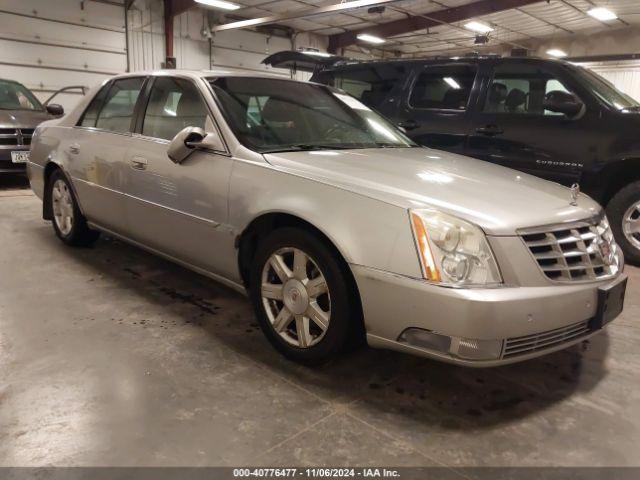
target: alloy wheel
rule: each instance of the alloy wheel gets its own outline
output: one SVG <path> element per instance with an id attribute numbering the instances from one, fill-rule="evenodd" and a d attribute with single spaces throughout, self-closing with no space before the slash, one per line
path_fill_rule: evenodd
<path id="1" fill-rule="evenodd" d="M 308 348 L 320 342 L 326 333 L 331 319 L 331 301 L 325 277 L 315 261 L 300 248 L 285 247 L 278 250 L 269 257 L 262 270 L 261 296 L 263 306 L 272 327 L 287 343 L 302 348 Z"/>
<path id="2" fill-rule="evenodd" d="M 57 179 L 52 188 L 52 206 L 54 219 L 58 228 L 63 235 L 69 235 L 73 227 L 74 221 L 74 212 L 72 195 L 67 184 L 62 179 Z"/>
<path id="3" fill-rule="evenodd" d="M 629 207 L 625 212 L 622 219 L 622 231 L 627 239 L 635 248 L 640 249 L 640 200 Z"/>

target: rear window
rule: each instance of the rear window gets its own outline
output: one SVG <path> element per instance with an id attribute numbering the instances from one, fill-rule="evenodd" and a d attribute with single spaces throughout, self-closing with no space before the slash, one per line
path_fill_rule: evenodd
<path id="1" fill-rule="evenodd" d="M 385 65 L 372 65 L 361 68 L 355 69 L 340 70 L 329 72 L 329 78 L 324 77 L 325 82 L 343 90 L 361 101 L 366 105 L 375 109 L 379 108 L 385 101 L 397 83 L 403 79 L 406 73 L 406 68 L 401 65 L 383 64 Z"/>
<path id="2" fill-rule="evenodd" d="M 465 110 L 467 106 L 476 75 L 477 69 L 475 65 L 444 65 L 442 66 L 428 66 L 418 77 L 413 87 L 409 101 L 413 108 L 429 109 Z"/>

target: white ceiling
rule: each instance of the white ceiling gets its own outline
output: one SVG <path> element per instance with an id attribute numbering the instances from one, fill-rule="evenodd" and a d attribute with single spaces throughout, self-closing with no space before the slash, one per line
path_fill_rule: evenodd
<path id="1" fill-rule="evenodd" d="M 501 45 L 511 48 L 521 46 L 523 42 L 586 32 L 592 30 L 605 30 L 640 24 L 640 0 L 552 0 L 538 2 L 527 6 L 478 17 L 473 19 L 491 24 L 495 29 L 491 34 L 490 46 Z M 360 30 L 378 24 L 422 14 L 427 16 L 432 12 L 475 2 L 467 0 L 400 0 L 386 5 L 384 14 L 369 14 L 366 7 L 344 13 L 312 16 L 279 22 L 297 30 L 325 35 L 337 34 L 349 30 Z M 479 49 L 473 44 L 475 34 L 463 28 L 465 21 L 454 24 L 440 25 L 426 30 L 411 32 L 388 38 L 382 49 L 417 56 L 445 53 L 455 53 Z M 287 12 L 300 12 L 322 6 L 336 4 L 337 0 L 318 1 L 310 0 L 238 0 L 243 7 L 233 13 L 246 18 L 257 18 Z M 585 13 L 595 6 L 604 6 L 615 12 L 620 18 L 609 22 L 600 22 Z"/>

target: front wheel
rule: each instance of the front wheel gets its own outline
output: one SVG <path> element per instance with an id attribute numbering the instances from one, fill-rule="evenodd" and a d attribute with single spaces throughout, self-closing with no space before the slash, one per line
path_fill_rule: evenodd
<path id="1" fill-rule="evenodd" d="M 307 364 L 319 364 L 329 360 L 345 348 L 358 317 L 354 293 L 347 280 L 344 266 L 333 252 L 320 240 L 310 233 L 296 228 L 284 228 L 271 233 L 258 247 L 251 270 L 250 291 L 252 302 L 262 330 L 276 349 L 289 358 Z"/>
<path id="2" fill-rule="evenodd" d="M 99 236 L 99 232 L 89 228 L 83 215 L 80 210 L 76 199 L 69 182 L 61 170 L 57 170 L 52 173 L 49 183 L 50 187 L 48 191 L 51 205 L 54 231 L 59 238 L 68 245 L 77 246 L 88 246 L 95 242 Z"/>
<path id="3" fill-rule="evenodd" d="M 606 208 L 607 216 L 616 240 L 622 249 L 627 263 L 631 263 L 636 265 L 640 265 L 640 181 L 631 183 L 620 190 L 615 194 L 609 202 Z"/>

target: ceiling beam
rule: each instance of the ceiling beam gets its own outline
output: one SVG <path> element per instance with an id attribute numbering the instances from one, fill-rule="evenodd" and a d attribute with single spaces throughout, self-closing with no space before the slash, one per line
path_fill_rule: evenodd
<path id="1" fill-rule="evenodd" d="M 216 32 L 234 29 L 254 27 L 260 25 L 277 23 L 283 21 L 301 18 L 306 18 L 318 15 L 324 15 L 334 13 L 343 13 L 346 11 L 374 6 L 387 4 L 399 1 L 400 0 L 354 0 L 321 7 L 304 10 L 291 11 L 266 17 L 237 21 L 212 27 L 211 31 Z"/>
<path id="2" fill-rule="evenodd" d="M 410 17 L 355 31 L 350 31 L 330 36 L 329 51 L 334 53 L 339 49 L 357 43 L 357 34 L 366 33 L 380 37 L 385 38 L 400 34 L 436 26 L 465 20 L 476 17 L 540 2 L 542 0 L 481 0 L 476 2 L 464 5 L 431 12 L 426 16 L 414 15 Z"/>

